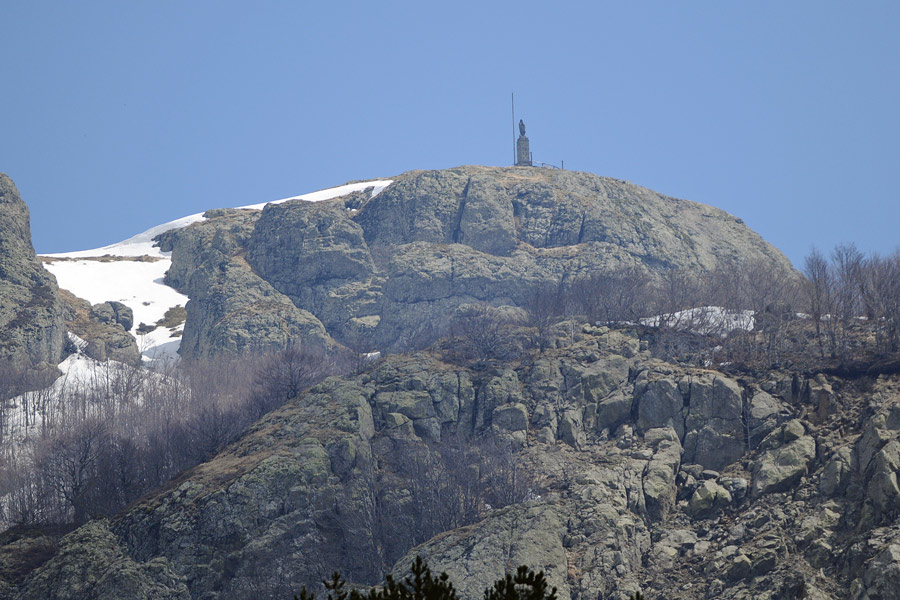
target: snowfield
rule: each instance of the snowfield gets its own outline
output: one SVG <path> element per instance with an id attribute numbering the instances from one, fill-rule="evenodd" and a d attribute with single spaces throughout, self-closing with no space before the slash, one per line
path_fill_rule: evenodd
<path id="1" fill-rule="evenodd" d="M 153 238 L 162 233 L 205 220 L 201 212 L 154 227 L 121 242 L 90 250 L 41 255 L 54 260 L 43 265 L 57 278 L 59 286 L 94 304 L 109 301 L 118 301 L 131 308 L 134 314 L 134 324 L 130 332 L 134 336 L 146 362 L 176 359 L 181 339 L 164 326 L 142 336 L 137 331 L 141 323 L 151 325 L 162 319 L 166 311 L 178 305 L 185 306 L 189 298 L 164 284 L 164 275 L 171 265 L 170 253 L 163 252 L 154 245 Z M 332 199 L 372 187 L 373 198 L 391 184 L 393 180 L 372 180 L 344 185 L 275 201 L 273 204 L 296 200 L 315 202 Z M 260 203 L 236 208 L 262 210 L 268 203 Z M 78 362 L 64 362 L 60 366 L 64 373 Z M 182 324 L 174 332 L 180 333 Z"/>
<path id="2" fill-rule="evenodd" d="M 143 336 L 136 332 L 141 323 L 152 324 L 160 320 L 168 309 L 178 305 L 185 306 L 189 298 L 163 283 L 165 273 L 171 265 L 171 261 L 161 257 L 153 262 L 126 260 L 106 262 L 87 259 L 46 263 L 45 267 L 56 276 L 59 286 L 94 304 L 109 301 L 121 302 L 131 308 L 134 314 L 134 325 L 131 332 L 135 337 L 139 348 L 147 359 L 160 358 L 158 348 L 178 338 L 172 338 L 168 328 L 161 327 Z"/>

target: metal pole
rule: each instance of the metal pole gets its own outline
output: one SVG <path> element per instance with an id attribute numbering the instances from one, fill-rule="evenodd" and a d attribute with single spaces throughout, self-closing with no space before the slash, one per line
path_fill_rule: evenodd
<path id="1" fill-rule="evenodd" d="M 514 167 L 517 163 L 517 159 L 516 136 L 515 134 L 516 130 L 516 126 L 514 106 L 514 91 L 511 94 L 512 119 L 513 133 L 513 152 L 514 158 L 513 163 Z"/>

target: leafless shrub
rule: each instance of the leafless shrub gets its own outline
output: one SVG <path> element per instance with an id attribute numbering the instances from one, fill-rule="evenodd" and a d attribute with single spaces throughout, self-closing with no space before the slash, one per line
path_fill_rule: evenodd
<path id="1" fill-rule="evenodd" d="M 477 369 L 486 368 L 491 361 L 510 359 L 517 355 L 521 345 L 518 339 L 516 327 L 518 320 L 499 309 L 485 305 L 473 305 L 464 308 L 452 319 L 450 327 L 450 339 L 443 347 L 444 357 L 451 361 L 467 364 Z"/>
<path id="2" fill-rule="evenodd" d="M 832 295 L 832 282 L 831 271 L 827 259 L 814 247 L 809 255 L 805 258 L 803 271 L 805 276 L 804 288 L 805 304 L 806 310 L 813 321 L 820 354 L 824 359 L 825 353 L 822 328 L 824 317 L 831 313 Z"/>
<path id="3" fill-rule="evenodd" d="M 292 345 L 280 351 L 266 355 L 260 360 L 255 372 L 247 406 L 251 420 L 255 420 L 288 400 L 297 396 L 304 390 L 325 377 L 338 371 L 335 363 L 329 360 L 324 350 L 313 349 Z"/>
<path id="4" fill-rule="evenodd" d="M 550 330 L 564 315 L 567 302 L 564 289 L 560 284 L 546 283 L 539 283 L 525 296 L 524 307 L 528 316 L 528 324 L 536 330 L 536 337 L 535 342 L 541 352 L 548 348 L 550 341 Z"/>
<path id="5" fill-rule="evenodd" d="M 611 272 L 595 272 L 572 283 L 569 290 L 573 310 L 586 318 L 591 322 L 600 322 L 612 324 L 618 321 L 634 321 L 642 317 L 648 316 L 648 293 L 650 289 L 650 279 L 644 272 L 633 267 L 617 269 Z"/>

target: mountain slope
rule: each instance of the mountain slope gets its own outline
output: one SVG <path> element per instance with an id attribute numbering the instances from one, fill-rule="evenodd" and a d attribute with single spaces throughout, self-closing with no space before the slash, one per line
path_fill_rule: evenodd
<path id="1" fill-rule="evenodd" d="M 521 562 L 545 571 L 564 599 L 623 598 L 640 588 L 652 598 L 794 598 L 874 600 L 891 597 L 900 586 L 900 537 L 897 526 L 900 466 L 900 384 L 895 374 L 849 380 L 799 369 L 728 372 L 726 363 L 716 369 L 654 358 L 649 349 L 655 334 L 637 325 L 612 329 L 568 320 L 537 334 L 517 322 L 503 322 L 504 354 L 477 358 L 465 353 L 486 322 L 479 321 L 426 352 L 390 355 L 355 375 L 329 378 L 254 423 L 235 443 L 108 520 L 90 522 L 62 540 L 55 555 L 0 594 L 20 598 L 121 597 L 186 598 L 287 598 L 338 569 L 357 584 L 377 584 L 386 572 L 403 573 L 415 553 L 452 575 L 464 598 L 481 596 L 482 588 Z M 73 280 L 108 277 L 107 264 L 123 270 L 118 287 L 103 290 L 134 308 L 134 326 L 164 317 L 172 302 L 186 302 L 186 323 L 160 327 L 146 347 L 178 346 L 188 358 L 261 351 L 298 342 L 330 349 L 406 350 L 442 336 L 465 307 L 478 303 L 488 316 L 519 314 L 535 291 L 627 267 L 659 282 L 675 271 L 695 279 L 714 270 L 736 270 L 749 261 L 786 280 L 796 275 L 787 260 L 737 219 L 718 210 L 594 175 L 528 168 L 462 167 L 357 183 L 281 204 L 214 210 L 161 226 L 119 245 L 63 257 L 49 265 Z M 159 289 L 137 293 L 128 273 L 140 280 Z"/>
<path id="2" fill-rule="evenodd" d="M 477 369 L 448 361 L 439 354 L 393 355 L 361 375 L 328 379 L 256 423 L 234 445 L 108 521 L 90 523 L 62 541 L 58 554 L 24 581 L 19 598 L 67 597 L 56 592 L 79 585 L 97 599 L 116 597 L 97 583 L 119 574 L 138 592 L 164 598 L 284 598 L 338 569 L 356 583 L 376 584 L 387 569 L 402 575 L 416 553 L 451 574 L 463 597 L 478 597 L 485 586 L 521 562 L 545 571 L 564 599 L 625 598 L 640 587 L 649 598 L 889 599 L 900 584 L 896 519 L 900 383 L 895 375 L 865 386 L 837 378 L 776 371 L 743 374 L 738 378 L 722 372 L 653 359 L 635 332 L 562 324 L 550 349 Z M 106 556 L 123 556 L 129 571 L 120 573 Z M 457 507 L 473 506 L 469 517 L 453 521 Z M 82 573 L 96 573 L 85 589 Z"/>

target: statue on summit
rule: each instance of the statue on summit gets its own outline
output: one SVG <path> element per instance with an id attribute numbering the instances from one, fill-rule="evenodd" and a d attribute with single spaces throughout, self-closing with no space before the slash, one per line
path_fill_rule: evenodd
<path id="1" fill-rule="evenodd" d="M 516 166 L 532 166 L 532 162 L 528 138 L 525 135 L 525 126 L 524 122 L 521 118 L 518 125 L 519 126 L 520 136 L 516 142 Z"/>

